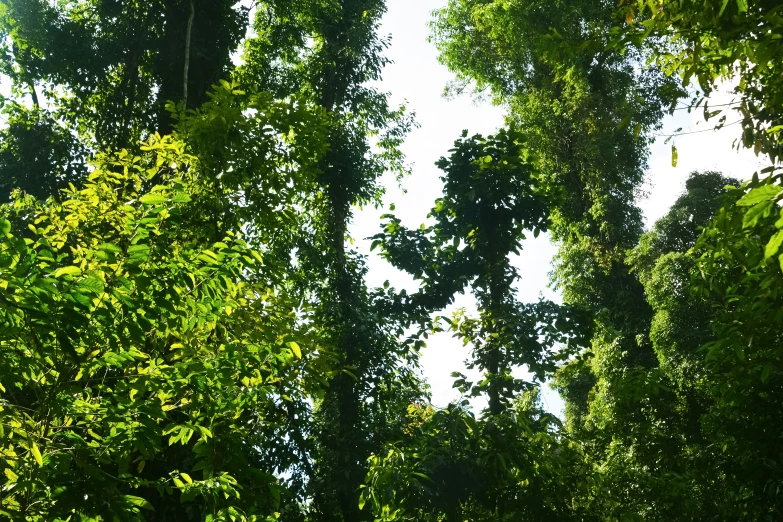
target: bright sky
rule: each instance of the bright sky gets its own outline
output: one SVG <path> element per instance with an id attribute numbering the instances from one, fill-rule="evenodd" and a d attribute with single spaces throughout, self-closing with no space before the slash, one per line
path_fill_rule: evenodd
<path id="1" fill-rule="evenodd" d="M 438 63 L 435 47 L 426 41 L 429 31 L 427 25 L 432 10 L 445 4 L 445 0 L 393 0 L 388 3 L 388 12 L 384 18 L 381 34 L 392 34 L 392 44 L 386 54 L 395 62 L 385 69 L 380 88 L 391 93 L 393 103 L 405 103 L 415 114 L 420 127 L 410 134 L 403 148 L 412 169 L 412 175 L 403 181 L 404 194 L 392 177 L 386 179 L 387 194 L 384 199 L 385 207 L 394 202 L 395 213 L 407 227 L 417 227 L 425 221 L 428 211 L 441 193 L 440 171 L 433 165 L 436 160 L 446 154 L 463 129 L 482 134 L 494 132 L 502 123 L 502 110 L 489 104 L 475 104 L 468 96 L 448 101 L 442 95 L 444 87 L 452 77 L 446 68 Z M 683 189 L 686 176 L 693 170 L 721 170 L 725 174 L 745 179 L 764 164 L 750 152 L 732 150 L 732 141 L 739 136 L 738 124 L 716 132 L 711 130 L 679 136 L 674 141 L 679 153 L 678 167 L 671 167 L 671 142 L 665 145 L 663 137 L 653 146 L 646 190 L 650 194 L 641 204 L 648 226 L 664 214 Z M 459 397 L 459 392 L 453 389 L 451 371 L 466 372 L 463 361 L 468 357 L 469 349 L 445 332 L 430 337 L 422 357 L 423 373 L 431 387 L 433 404 L 442 407 Z M 523 253 L 516 263 L 522 275 L 518 297 L 522 302 L 536 301 L 540 295 L 558 302 L 560 297 L 547 286 L 551 260 L 557 248 L 542 234 L 538 239 L 525 239 Z M 396 270 L 369 249 L 370 242 L 362 240 L 379 232 L 379 216 L 389 210 L 365 208 L 358 212 L 350 230 L 360 251 L 367 254 L 369 268 L 368 283 L 371 287 L 381 285 L 386 279 L 397 288 L 416 289 L 416 284 L 409 276 Z M 685 132 L 709 129 L 712 124 L 705 124 L 700 110 L 693 114 L 682 109 L 666 119 L 662 134 L 670 134 L 680 127 Z M 563 403 L 557 393 L 545 386 L 542 395 L 545 406 L 556 415 L 562 412 Z M 459 296 L 455 308 L 476 309 L 471 296 Z M 731 97 L 718 97 L 710 105 L 729 102 Z M 733 111 L 728 111 L 727 124 L 736 121 Z M 486 404 L 479 400 L 472 402 L 475 409 Z"/>

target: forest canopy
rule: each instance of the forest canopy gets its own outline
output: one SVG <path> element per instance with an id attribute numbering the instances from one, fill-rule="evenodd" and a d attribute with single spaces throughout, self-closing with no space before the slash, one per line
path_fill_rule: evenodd
<path id="1" fill-rule="evenodd" d="M 0 518 L 16 521 L 516 522 L 521 521 L 775 521 L 783 518 L 783 184 L 779 168 L 783 139 L 783 5 L 774 1 L 449 0 L 431 13 L 430 41 L 453 76 L 449 95 L 480 94 L 505 110 L 504 126 L 487 135 L 455 127 L 453 148 L 438 152 L 442 196 L 432 201 L 426 225 L 409 229 L 390 206 L 369 238 L 384 263 L 414 278 L 414 291 L 369 286 L 367 261 L 348 231 L 361 206 L 383 207 L 384 175 L 417 178 L 400 148 L 417 121 L 379 87 L 391 40 L 381 32 L 385 0 L 148 0 L 0 0 Z M 711 170 L 682 173 L 685 188 L 665 215 L 645 229 L 640 203 L 651 150 L 666 116 L 677 110 L 699 113 L 711 129 L 737 125 L 736 148 L 753 150 L 765 166 L 735 179 Z M 476 380 L 453 367 L 459 399 L 443 408 L 434 404 L 419 361 L 433 335 L 451 335 L 469 349 L 468 368 L 481 376 Z M 520 299 L 517 254 L 543 232 L 557 247 L 551 282 L 563 301 Z M 566 404 L 562 419 L 542 405 L 542 387 L 555 388 Z M 477 310 L 449 312 L 460 294 L 472 295 Z M 723 85 L 731 85 L 733 101 L 717 105 L 710 97 Z"/>

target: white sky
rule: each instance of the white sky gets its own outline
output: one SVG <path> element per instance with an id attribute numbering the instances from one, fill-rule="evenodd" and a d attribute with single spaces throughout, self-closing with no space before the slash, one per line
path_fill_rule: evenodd
<path id="1" fill-rule="evenodd" d="M 402 194 L 392 176 L 385 179 L 387 190 L 384 202 L 386 208 L 393 202 L 396 206 L 395 213 L 407 227 L 416 227 L 423 223 L 430 208 L 441 193 L 440 171 L 433 165 L 436 160 L 445 154 L 464 128 L 471 133 L 492 133 L 502 125 L 502 110 L 487 103 L 475 104 L 468 96 L 448 101 L 442 95 L 444 87 L 452 77 L 446 68 L 438 63 L 435 47 L 426 41 L 429 31 L 427 25 L 432 10 L 445 4 L 445 0 L 390 0 L 380 33 L 392 35 L 392 44 L 386 55 L 395 62 L 385 69 L 380 88 L 391 93 L 392 103 L 404 103 L 415 112 L 420 128 L 411 132 L 403 148 L 413 173 L 401 183 L 407 193 Z M 648 225 L 663 215 L 684 188 L 684 181 L 690 171 L 712 169 L 744 179 L 764 164 L 749 151 L 738 152 L 732 149 L 732 141 L 739 136 L 739 125 L 734 125 L 717 132 L 711 131 L 679 136 L 674 141 L 680 154 L 677 168 L 671 167 L 671 142 L 665 145 L 663 137 L 653 146 L 646 188 L 649 195 L 641 204 Z M 452 387 L 451 371 L 466 372 L 463 361 L 468 357 L 469 349 L 445 332 L 430 337 L 422 357 L 423 373 L 431 387 L 433 404 L 442 407 L 460 396 Z M 522 275 L 518 297 L 522 302 L 536 301 L 540 295 L 558 302 L 561 298 L 547 287 L 551 260 L 557 249 L 543 234 L 537 239 L 526 239 L 522 256 L 516 262 Z M 360 251 L 368 255 L 368 285 L 377 287 L 387 280 L 397 288 L 415 289 L 416 285 L 410 276 L 396 270 L 374 253 L 369 252 L 369 242 L 363 239 L 379 232 L 379 218 L 387 209 L 364 208 L 357 213 L 350 231 Z M 701 111 L 691 114 L 682 109 L 666 119 L 661 134 L 670 134 L 682 126 L 684 132 L 706 129 L 714 123 L 704 124 Z M 542 395 L 545 406 L 556 415 L 562 412 L 563 403 L 557 393 L 545 386 Z M 459 296 L 455 306 L 475 310 L 475 304 L 471 296 Z M 710 102 L 713 106 L 731 99 L 722 97 Z M 737 119 L 731 111 L 727 111 L 727 124 Z M 485 403 L 477 399 L 472 405 L 480 409 Z"/>

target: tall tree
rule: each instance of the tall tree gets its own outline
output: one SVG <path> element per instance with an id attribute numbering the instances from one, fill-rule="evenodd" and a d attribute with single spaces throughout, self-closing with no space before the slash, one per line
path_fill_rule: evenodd
<path id="1" fill-rule="evenodd" d="M 488 404 L 478 421 L 466 408 L 467 400 L 441 411 L 411 409 L 408 436 L 374 459 L 363 501 L 371 500 L 374 511 L 386 521 L 412 517 L 429 520 L 517 520 L 547 516 L 553 519 L 568 519 L 572 514 L 567 492 L 555 484 L 569 463 L 577 463 L 578 454 L 559 447 L 555 434 L 556 419 L 540 410 L 536 383 L 517 378 L 511 372 L 524 368 L 542 382 L 555 369 L 557 360 L 565 360 L 584 340 L 571 312 L 550 302 L 521 303 L 516 300 L 514 286 L 520 276 L 510 257 L 519 251 L 526 233 L 537 235 L 548 226 L 548 201 L 535 156 L 528 151 L 519 132 L 503 130 L 486 138 L 476 135 L 458 140 L 449 157 L 436 163 L 443 171 L 444 193 L 430 213 L 436 224 L 414 231 L 405 229 L 393 215 L 377 240 L 383 247 L 384 256 L 422 281 L 421 290 L 409 300 L 412 307 L 425 303 L 442 308 L 452 300 L 453 294 L 470 285 L 480 313 L 477 319 L 460 312 L 449 322 L 455 336 L 472 349 L 468 367 L 482 371 L 481 382 L 469 383 L 464 375 L 456 374 L 455 386 L 468 396 L 485 396 Z"/>
<path id="2" fill-rule="evenodd" d="M 44 109 L 72 135 L 79 135 L 83 144 L 93 151 L 135 148 L 139 140 L 155 132 L 166 134 L 174 129 L 169 102 L 184 104 L 195 109 L 207 101 L 210 88 L 232 68 L 230 54 L 236 50 L 248 24 L 247 8 L 234 7 L 234 2 L 193 0 L 159 0 L 135 4 L 110 0 L 53 3 L 42 0 L 9 0 L 0 4 L 0 32 L 3 36 L 0 72 L 12 86 L 11 106 L 22 103 L 29 94 L 35 107 Z M 18 155 L 15 170 L 4 171 L 5 183 L 20 186 L 30 174 L 24 166 L 29 159 Z M 62 155 L 64 151 L 55 131 L 50 140 L 40 143 L 43 156 Z M 78 147 L 69 159 L 77 163 L 83 153 Z"/>
<path id="3" fill-rule="evenodd" d="M 649 144 L 666 108 L 683 95 L 676 82 L 655 69 L 641 67 L 645 57 L 630 44 L 618 50 L 609 47 L 609 31 L 615 23 L 614 5 L 573 0 L 554 8 L 547 2 L 502 2 L 490 0 L 454 0 L 435 14 L 432 37 L 441 52 L 441 60 L 458 75 L 458 87 L 472 85 L 509 109 L 507 117 L 524 133 L 529 147 L 540 157 L 542 177 L 551 186 L 551 235 L 560 245 L 554 273 L 555 286 L 561 290 L 565 302 L 590 312 L 595 321 L 590 350 L 567 364 L 559 373 L 556 383 L 568 400 L 569 427 L 576 434 L 585 429 L 596 443 L 590 447 L 599 461 L 607 456 L 634 452 L 634 446 L 645 444 L 642 438 L 620 435 L 645 422 L 644 405 L 627 389 L 637 389 L 636 382 L 656 373 L 657 359 L 647 336 L 652 312 L 645 300 L 643 287 L 625 265 L 625 251 L 636 244 L 643 230 L 641 214 L 635 200 L 644 177 Z M 625 442 L 622 452 L 611 448 L 614 433 Z"/>
<path id="4" fill-rule="evenodd" d="M 390 420 L 404 416 L 408 402 L 422 393 L 410 367 L 415 354 L 401 336 L 408 319 L 388 312 L 393 298 L 390 290 L 369 291 L 364 281 L 366 270 L 363 259 L 348 247 L 348 228 L 356 205 L 377 203 L 382 192 L 378 178 L 389 169 L 402 172 L 401 156 L 397 148 L 411 123 L 403 111 L 390 108 L 386 96 L 367 84 L 378 79 L 386 60 L 381 54 L 388 43 L 378 36 L 378 25 L 386 6 L 381 0 L 342 0 L 302 5 L 279 2 L 260 3 L 256 21 L 257 36 L 247 43 L 247 60 L 240 77 L 268 81 L 270 73 L 281 81 L 273 89 L 293 93 L 320 107 L 325 115 L 327 152 L 315 167 L 315 183 L 300 201 L 304 209 L 302 233 L 294 244 L 296 263 L 294 269 L 300 290 L 314 305 L 311 319 L 320 333 L 320 348 L 326 372 L 323 391 L 314 397 L 314 415 L 305 444 L 313 456 L 313 468 L 307 478 L 313 520 L 358 521 L 367 517 L 358 510 L 358 490 L 366 473 L 366 459 L 385 442 Z M 371 146 L 370 137 L 377 137 L 377 148 Z"/>

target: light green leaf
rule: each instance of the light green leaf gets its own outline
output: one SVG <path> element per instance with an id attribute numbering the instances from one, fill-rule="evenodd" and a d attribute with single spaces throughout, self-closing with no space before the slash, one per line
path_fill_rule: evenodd
<path id="1" fill-rule="evenodd" d="M 765 216 L 771 208 L 773 202 L 769 201 L 764 201 L 750 208 L 743 217 L 743 228 L 747 228 L 755 226 L 761 218 Z"/>
<path id="2" fill-rule="evenodd" d="M 160 194 L 147 194 L 143 196 L 138 200 L 143 204 L 156 205 L 162 204 L 167 202 L 167 198 Z"/>
<path id="3" fill-rule="evenodd" d="M 300 348 L 298 344 L 297 343 L 292 341 L 292 342 L 287 343 L 296 357 L 300 359 L 302 358 L 302 353 Z"/>
<path id="4" fill-rule="evenodd" d="M 737 203 L 738 206 L 752 206 L 764 201 L 769 201 L 774 199 L 782 193 L 783 193 L 783 188 L 777 185 L 762 185 L 764 186 L 754 188 L 742 197 Z"/>
<path id="5" fill-rule="evenodd" d="M 151 503 L 144 498 L 132 495 L 125 495 L 124 497 L 127 502 L 142 509 L 153 511 L 155 510 Z"/>
<path id="6" fill-rule="evenodd" d="M 55 272 L 53 277 L 58 278 L 64 275 L 77 275 L 81 274 L 81 268 L 74 266 L 68 266 L 57 269 Z"/>
<path id="7" fill-rule="evenodd" d="M 774 234 L 768 242 L 765 248 L 765 259 L 768 259 L 776 254 L 783 243 L 783 230 L 780 230 Z"/>
<path id="8" fill-rule="evenodd" d="M 672 145 L 671 150 L 671 163 L 672 167 L 677 167 L 678 161 L 678 153 L 677 149 L 675 145 Z"/>
<path id="9" fill-rule="evenodd" d="M 8 479 L 10 483 L 16 482 L 18 478 L 18 475 L 13 472 L 10 468 L 5 468 L 4 470 L 4 474 Z"/>
<path id="10" fill-rule="evenodd" d="M 34 442 L 32 443 L 31 452 L 32 454 L 39 467 L 43 467 L 43 463 L 42 456 L 38 447 L 36 443 Z"/>
<path id="11" fill-rule="evenodd" d="M 113 244 L 109 243 L 103 243 L 97 248 L 100 250 L 108 252 L 118 253 L 123 252 L 121 248 Z"/>

